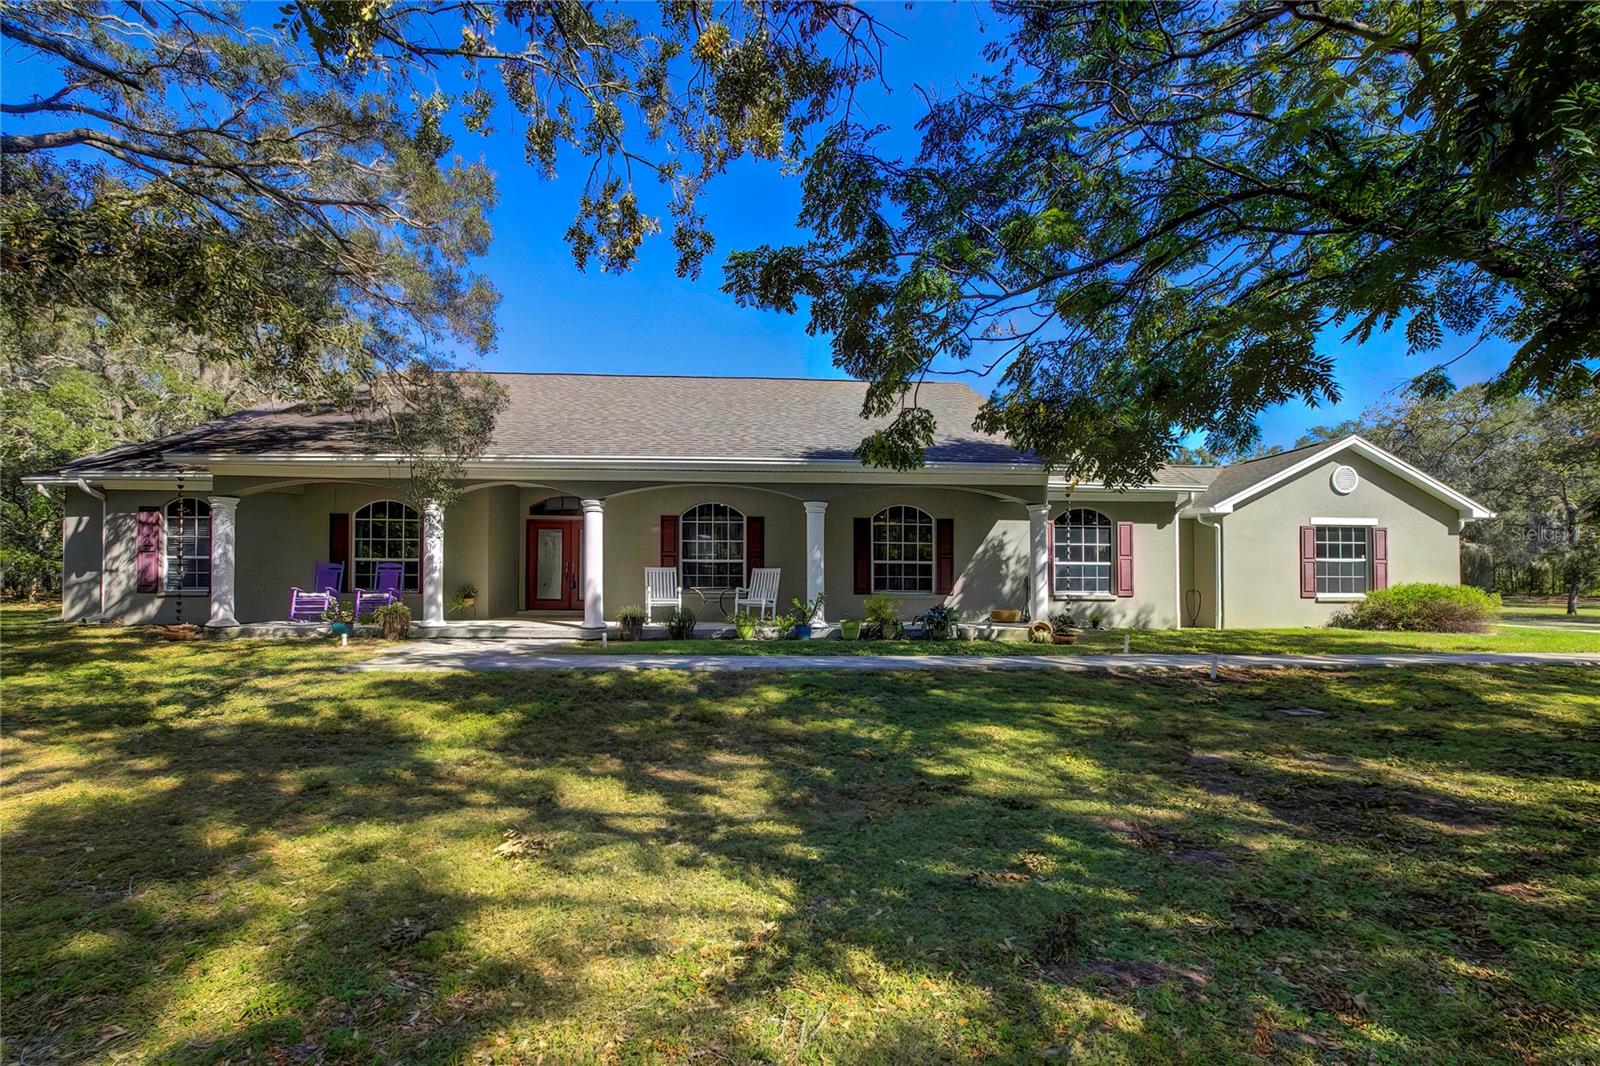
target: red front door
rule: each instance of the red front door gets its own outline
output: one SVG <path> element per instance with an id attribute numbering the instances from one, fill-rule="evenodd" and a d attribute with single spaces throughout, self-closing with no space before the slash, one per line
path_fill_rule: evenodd
<path id="1" fill-rule="evenodd" d="M 526 544 L 526 607 L 533 610 L 574 610 L 580 607 L 580 592 L 578 576 L 578 543 L 580 526 L 573 522 L 531 520 L 527 523 Z"/>

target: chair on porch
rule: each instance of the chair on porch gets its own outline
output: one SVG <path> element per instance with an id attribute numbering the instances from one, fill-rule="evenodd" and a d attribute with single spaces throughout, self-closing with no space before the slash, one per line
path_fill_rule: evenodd
<path id="1" fill-rule="evenodd" d="M 402 602 L 400 587 L 403 579 L 404 564 L 399 562 L 380 562 L 375 564 L 374 588 L 370 590 L 356 589 L 354 593 L 354 614 L 358 621 L 373 610 L 390 604 Z"/>
<path id="2" fill-rule="evenodd" d="M 753 607 L 758 618 L 764 620 L 775 617 L 781 568 L 753 568 L 750 573 L 749 585 L 735 589 L 732 605 L 735 614 L 743 607 Z"/>
<path id="3" fill-rule="evenodd" d="M 315 564 L 311 591 L 304 590 L 297 586 L 291 588 L 291 603 L 289 618 L 290 622 L 318 622 L 325 611 L 339 604 L 339 589 L 343 580 L 344 565 L 340 563 L 319 562 Z"/>
<path id="4" fill-rule="evenodd" d="M 652 609 L 656 606 L 668 606 L 681 610 L 682 606 L 682 590 L 678 580 L 678 570 L 674 567 L 646 567 L 645 572 L 645 599 L 646 621 L 652 621 Z"/>

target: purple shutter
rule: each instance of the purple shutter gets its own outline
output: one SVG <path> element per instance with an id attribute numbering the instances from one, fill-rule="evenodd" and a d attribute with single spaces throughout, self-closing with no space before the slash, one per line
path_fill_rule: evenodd
<path id="1" fill-rule="evenodd" d="M 853 521 L 853 591 L 857 594 L 871 594 L 871 519 L 866 517 L 856 517 Z"/>
<path id="2" fill-rule="evenodd" d="M 137 516 L 137 591 L 141 593 L 154 593 L 159 591 L 162 571 L 162 511 L 157 507 L 139 507 Z"/>
<path id="3" fill-rule="evenodd" d="M 1133 522 L 1118 522 L 1116 526 L 1116 596 L 1121 597 L 1132 597 L 1134 588 L 1133 551 Z"/>
<path id="4" fill-rule="evenodd" d="M 764 518 L 760 516 L 747 516 L 745 521 L 746 541 L 746 578 L 747 582 L 752 569 L 764 567 Z"/>
<path id="5" fill-rule="evenodd" d="M 1388 588 L 1388 571 L 1387 528 L 1375 527 L 1372 531 L 1372 588 L 1375 590 Z"/>
<path id="6" fill-rule="evenodd" d="M 1300 598 L 1316 598 L 1316 532 L 1314 526 L 1303 526 L 1299 528 L 1300 586 Z"/>
<path id="7" fill-rule="evenodd" d="M 947 518 L 936 519 L 935 550 L 935 593 L 942 595 L 948 594 L 953 590 L 954 576 L 954 544 L 953 519 Z"/>

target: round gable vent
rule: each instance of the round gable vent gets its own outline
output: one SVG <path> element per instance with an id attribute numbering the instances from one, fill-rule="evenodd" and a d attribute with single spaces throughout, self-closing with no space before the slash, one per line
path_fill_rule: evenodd
<path id="1" fill-rule="evenodd" d="M 1346 465 L 1339 465 L 1333 472 L 1331 478 L 1331 488 L 1340 495 L 1346 495 L 1352 492 L 1359 484 L 1359 477 L 1357 472 L 1353 467 Z"/>

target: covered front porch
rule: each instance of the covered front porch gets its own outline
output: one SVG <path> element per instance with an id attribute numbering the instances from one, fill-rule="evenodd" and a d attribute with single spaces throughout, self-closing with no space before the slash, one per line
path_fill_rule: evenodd
<path id="1" fill-rule="evenodd" d="M 339 591 L 347 607 L 356 588 L 368 589 L 379 563 L 400 563 L 405 577 L 400 592 L 420 636 L 599 639 L 624 605 L 644 604 L 646 567 L 671 567 L 682 577 L 682 609 L 696 615 L 696 636 L 716 636 L 728 630 L 733 586 L 745 584 L 752 569 L 778 569 L 777 610 L 787 610 L 792 600 L 826 598 L 812 622 L 824 627 L 841 616 L 859 617 L 865 597 L 882 590 L 902 600 L 907 616 L 943 601 L 976 613 L 998 607 L 1039 610 L 1029 600 L 1045 569 L 1029 560 L 1033 529 L 1044 512 L 998 490 L 978 491 L 956 486 L 921 486 L 913 493 L 885 485 L 538 481 L 475 481 L 448 505 L 407 503 L 404 480 L 379 478 L 297 479 L 221 474 L 185 488 L 184 497 L 204 502 L 208 588 L 192 587 L 193 579 L 168 580 L 154 592 L 134 586 L 142 569 L 137 532 L 111 530 L 102 574 L 102 613 L 134 621 L 201 621 L 219 632 L 278 634 L 318 629 L 287 622 L 291 585 L 308 586 L 318 563 L 335 562 L 345 567 Z M 878 550 L 862 570 L 862 527 L 892 510 L 905 543 Z M 167 508 L 174 493 L 154 488 L 111 494 L 111 517 Z M 657 606 L 647 636 L 669 613 Z"/>

